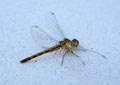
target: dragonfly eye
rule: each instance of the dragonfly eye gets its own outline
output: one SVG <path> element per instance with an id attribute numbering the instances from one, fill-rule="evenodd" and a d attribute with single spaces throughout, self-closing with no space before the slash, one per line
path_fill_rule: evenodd
<path id="1" fill-rule="evenodd" d="M 73 42 L 72 44 L 71 42 L 71 46 L 74 46 Z"/>
<path id="2" fill-rule="evenodd" d="M 73 45 L 71 45 L 77 47 L 79 45 L 79 41 L 77 39 L 73 39 L 72 42 Z"/>

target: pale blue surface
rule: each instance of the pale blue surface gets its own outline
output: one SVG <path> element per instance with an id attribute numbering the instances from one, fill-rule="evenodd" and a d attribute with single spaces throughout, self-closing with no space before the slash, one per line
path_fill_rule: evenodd
<path id="1" fill-rule="evenodd" d="M 120 28 L 120 0 L 58 0 L 18 0 L 20 1 L 14 0 L 1 0 L 0 3 L 0 85 L 120 85 Z M 25 64 L 19 64 L 19 60 L 25 57 L 34 53 L 39 52 L 39 49 L 32 39 L 30 32 L 31 25 L 42 25 L 41 17 L 50 10 L 55 13 L 58 20 L 62 28 L 66 35 L 70 37 L 79 39 L 81 44 L 87 48 L 93 48 L 99 52 L 104 54 L 107 56 L 107 60 L 102 59 L 97 57 L 89 57 L 90 61 L 83 58 L 85 62 L 88 62 L 85 67 L 80 67 L 84 69 L 80 72 L 73 70 L 69 70 L 58 65 L 57 63 L 53 62 L 53 59 L 49 58 L 49 54 L 40 58 L 40 57 L 32 61 Z M 37 62 L 33 61 L 37 60 Z M 99 63 L 96 61 L 100 61 Z"/>

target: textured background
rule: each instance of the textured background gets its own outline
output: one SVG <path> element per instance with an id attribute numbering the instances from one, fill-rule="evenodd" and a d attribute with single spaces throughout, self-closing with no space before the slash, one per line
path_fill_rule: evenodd
<path id="1" fill-rule="evenodd" d="M 18 0 L 20 1 L 14 0 L 3 0 L 5 1 L 0 0 L 0 85 L 120 85 L 119 80 L 120 82 L 120 37 L 120 0 L 58 0 Z M 27 56 L 40 51 L 36 44 L 34 42 L 31 36 L 30 30 L 32 25 L 37 25 L 41 26 L 43 22 L 41 20 L 41 16 L 42 18 L 47 11 L 51 11 L 55 13 L 58 20 L 64 32 L 67 36 L 79 39 L 81 44 L 87 48 L 92 48 L 97 51 L 106 55 L 107 56 L 107 60 L 97 57 L 89 57 L 89 61 L 83 58 L 87 63 L 85 67 L 80 67 L 83 71 L 78 71 L 71 69 L 67 69 L 52 61 L 55 59 L 49 58 L 49 54 L 45 55 L 25 64 L 19 64 L 19 60 Z"/>

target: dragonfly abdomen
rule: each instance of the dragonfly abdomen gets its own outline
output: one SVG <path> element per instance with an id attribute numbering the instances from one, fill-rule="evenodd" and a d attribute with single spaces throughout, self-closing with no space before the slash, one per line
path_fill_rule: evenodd
<path id="1" fill-rule="evenodd" d="M 42 55 L 49 52 L 52 52 L 59 49 L 61 46 L 62 45 L 58 44 L 56 45 L 51 47 L 47 49 L 37 53 L 24 59 L 20 61 L 20 63 L 24 63 L 32 59 Z"/>

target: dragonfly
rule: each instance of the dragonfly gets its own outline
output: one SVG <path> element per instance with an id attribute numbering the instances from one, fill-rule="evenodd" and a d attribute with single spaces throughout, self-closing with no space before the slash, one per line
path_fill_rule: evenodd
<path id="1" fill-rule="evenodd" d="M 50 12 L 48 17 L 46 18 L 47 20 L 50 24 L 47 24 L 48 28 L 49 29 L 42 29 L 38 26 L 33 26 L 31 31 L 32 35 L 35 40 L 35 42 L 37 42 L 42 46 L 40 47 L 47 48 L 37 53 L 25 58 L 20 61 L 20 63 L 25 63 L 37 57 L 47 53 L 53 52 L 57 51 L 56 52 L 59 50 L 62 50 L 64 52 L 62 56 L 61 57 L 61 66 L 64 62 L 65 58 L 68 53 L 73 55 L 74 56 L 73 59 L 76 58 L 77 58 L 78 62 L 82 62 L 78 60 L 81 60 L 81 56 L 77 55 L 75 52 L 76 50 L 80 52 L 82 52 L 80 51 L 86 52 L 86 51 L 94 53 L 104 58 L 106 58 L 106 56 L 98 52 L 94 51 L 90 49 L 87 49 L 80 45 L 79 40 L 77 39 L 70 39 L 65 36 L 62 30 L 59 25 L 55 15 L 53 12 Z M 53 38 L 54 36 L 59 37 L 58 35 L 62 36 L 61 40 L 56 40 L 58 39 Z M 49 45 L 49 43 L 53 43 L 49 46 L 43 46 L 43 44 Z M 72 56 L 68 56 L 69 58 Z M 81 63 L 84 64 L 84 62 Z M 76 62 L 75 60 L 74 62 Z M 56 33 L 53 33 L 54 32 Z M 38 42 L 39 41 L 41 42 Z"/>

